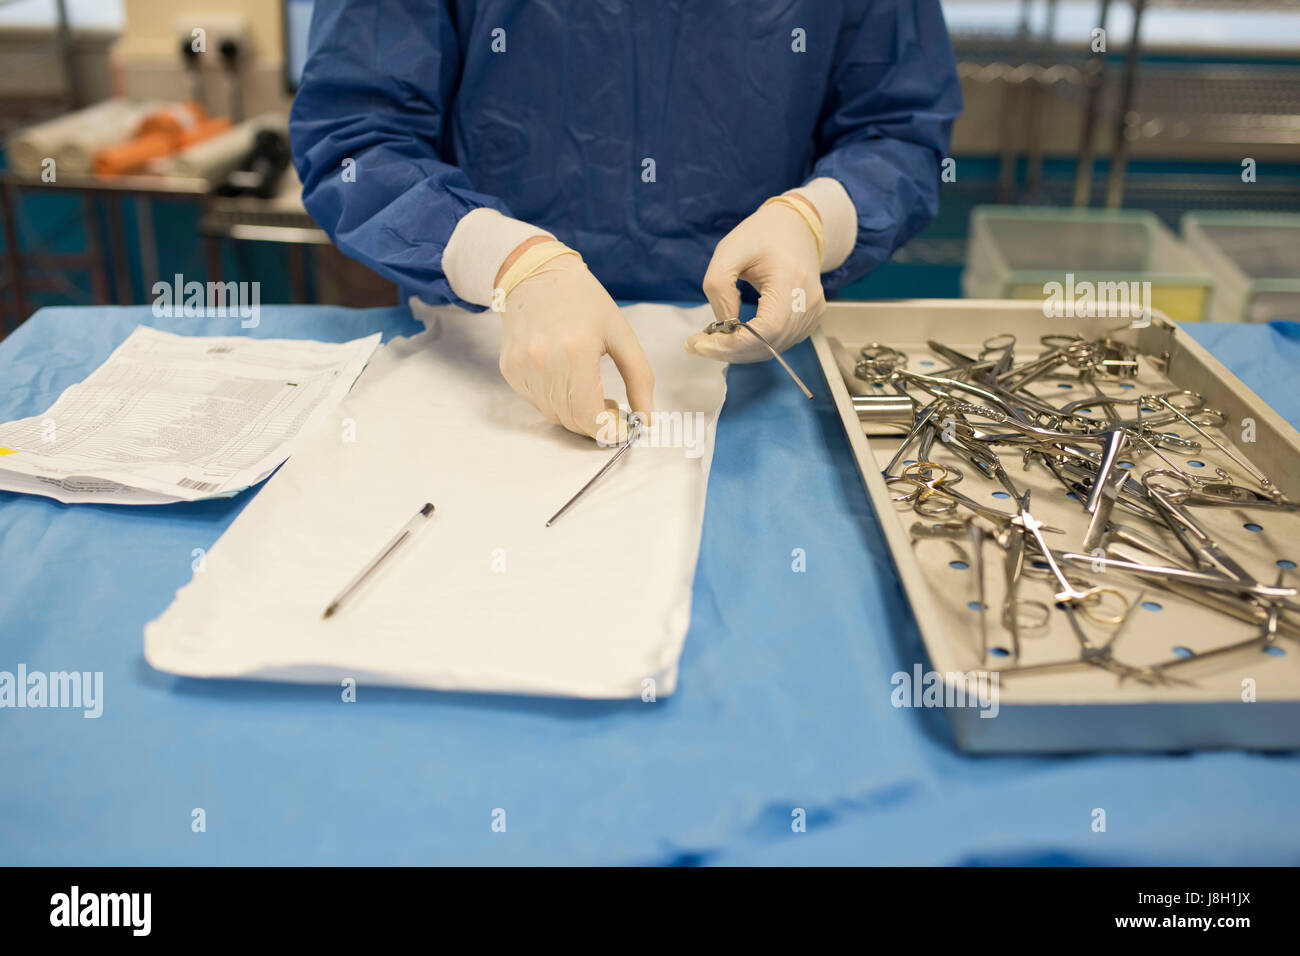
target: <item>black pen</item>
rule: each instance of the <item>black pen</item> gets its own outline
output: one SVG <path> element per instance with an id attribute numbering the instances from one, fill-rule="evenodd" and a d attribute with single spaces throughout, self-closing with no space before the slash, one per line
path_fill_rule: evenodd
<path id="1" fill-rule="evenodd" d="M 371 562 L 349 582 L 324 611 L 322 618 L 327 619 L 334 615 L 346 599 L 391 555 L 416 531 L 418 527 L 434 513 L 434 504 L 426 503 L 414 517 L 397 533 Z"/>

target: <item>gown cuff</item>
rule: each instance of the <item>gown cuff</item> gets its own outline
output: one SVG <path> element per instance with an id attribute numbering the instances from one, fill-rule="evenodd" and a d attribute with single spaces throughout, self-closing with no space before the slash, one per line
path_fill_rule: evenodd
<path id="1" fill-rule="evenodd" d="M 824 234 L 824 245 L 821 269 L 823 273 L 833 271 L 846 261 L 855 246 L 857 237 L 857 210 L 845 187 L 837 180 L 830 177 L 817 177 L 802 186 L 787 193 L 797 193 L 809 201 L 817 210 L 821 218 Z"/>
<path id="2" fill-rule="evenodd" d="M 535 236 L 555 237 L 546 230 L 506 216 L 488 206 L 469 211 L 459 220 L 444 249 L 442 257 L 442 271 L 456 296 L 465 301 L 479 306 L 491 306 L 495 279 L 503 262 L 520 243 Z"/>

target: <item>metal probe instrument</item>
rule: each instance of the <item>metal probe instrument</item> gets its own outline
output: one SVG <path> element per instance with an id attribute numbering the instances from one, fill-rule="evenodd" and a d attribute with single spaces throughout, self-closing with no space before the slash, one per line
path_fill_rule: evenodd
<path id="1" fill-rule="evenodd" d="M 724 321 L 713 321 L 703 331 L 708 334 L 721 333 L 733 333 L 739 329 L 743 329 L 749 332 L 767 349 L 809 400 L 814 398 L 813 394 L 775 348 L 770 344 L 766 338 L 749 324 L 741 322 L 738 318 L 731 318 Z"/>
<path id="2" fill-rule="evenodd" d="M 629 428 L 627 437 L 607 463 L 574 495 L 546 522 L 546 527 L 550 527 L 576 503 L 601 477 L 605 475 L 636 441 L 639 436 L 642 426 L 642 419 L 637 413 L 633 412 L 628 415 L 627 421 Z"/>

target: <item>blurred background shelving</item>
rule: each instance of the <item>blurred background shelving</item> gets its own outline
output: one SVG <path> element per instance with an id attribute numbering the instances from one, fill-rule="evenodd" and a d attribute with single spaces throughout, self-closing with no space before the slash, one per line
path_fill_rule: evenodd
<path id="1" fill-rule="evenodd" d="M 958 296 L 973 209 L 985 204 L 1146 209 L 1175 231 L 1188 211 L 1300 211 L 1300 0 L 1267 3 L 1236 0 L 943 0 L 966 99 L 953 139 L 956 179 L 943 185 L 939 218 L 873 274 L 844 292 L 848 297 Z M 301 209 L 291 172 L 277 195 L 267 200 L 225 200 L 196 193 L 169 196 L 23 188 L 12 191 L 2 241 L 22 249 L 26 306 L 146 300 L 153 279 L 177 274 L 261 281 L 263 301 L 315 301 L 359 305 L 393 303 L 394 287 L 338 254 Z M 196 79 L 176 54 L 177 21 L 192 9 L 182 0 L 0 0 L 0 135 L 114 93 L 137 98 L 174 97 L 198 80 L 215 113 L 287 110 L 305 54 L 311 0 L 226 0 L 210 9 L 245 38 L 247 48 L 233 79 L 210 57 Z M 15 323 L 12 266 L 4 273 L 5 307 Z M 118 262 L 105 262 L 108 247 L 123 249 Z M 1242 179 L 1245 161 L 1253 163 L 1253 182 Z M 1104 24 L 1105 52 L 1093 51 Z"/>

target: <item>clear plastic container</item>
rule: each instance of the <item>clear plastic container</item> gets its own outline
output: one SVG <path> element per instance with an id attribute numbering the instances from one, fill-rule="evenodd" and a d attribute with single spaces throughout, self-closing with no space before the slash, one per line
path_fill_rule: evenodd
<path id="1" fill-rule="evenodd" d="M 1211 305 L 1211 316 L 1215 321 L 1236 322 L 1265 322 L 1277 319 L 1300 319 L 1300 213 L 1229 212 L 1190 212 L 1181 219 L 1181 231 L 1186 244 L 1201 257 L 1214 277 L 1215 291 Z"/>
<path id="2" fill-rule="evenodd" d="M 1178 322 L 1206 320 L 1214 282 L 1204 263 L 1152 214 L 1144 211 L 1029 207 L 980 206 L 973 210 L 962 287 L 965 298 L 1006 298 L 1039 300 L 1064 299 L 1078 303 L 1080 314 L 1085 307 L 1085 289 L 1097 290 L 1096 300 L 1100 306 L 1116 298 L 1116 289 L 1126 297 L 1131 289 L 1144 306 L 1161 311 Z"/>

